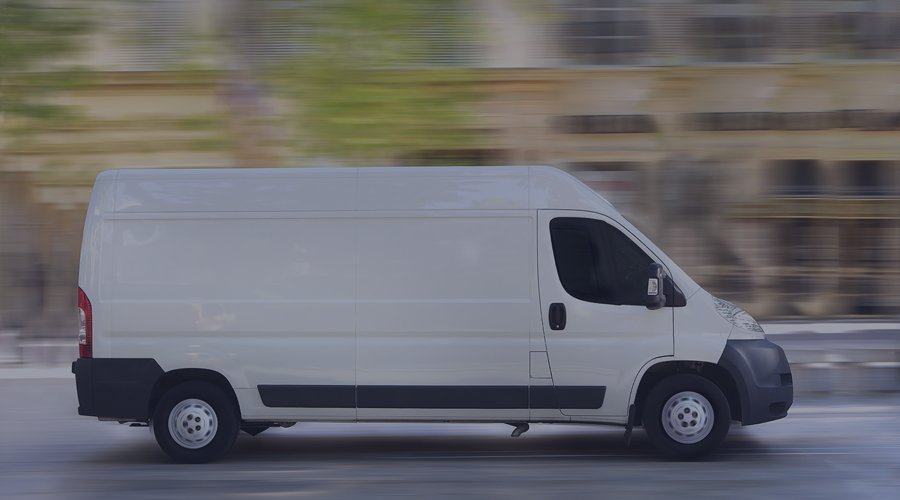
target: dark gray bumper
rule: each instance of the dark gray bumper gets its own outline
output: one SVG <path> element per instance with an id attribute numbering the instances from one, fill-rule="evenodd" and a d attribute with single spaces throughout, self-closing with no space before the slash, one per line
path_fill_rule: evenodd
<path id="1" fill-rule="evenodd" d="M 138 358 L 124 359 L 90 358 L 80 358 L 72 364 L 72 371 L 75 375 L 79 407 L 77 412 L 81 415 L 117 419 L 127 421 L 149 421 L 150 400 L 154 386 L 164 372 L 155 360 Z"/>
<path id="2" fill-rule="evenodd" d="M 734 380 L 740 397 L 741 421 L 744 426 L 771 421 L 785 417 L 793 402 L 793 387 L 791 371 L 786 357 L 781 347 L 767 340 L 729 340 L 718 363 L 730 373 Z"/>

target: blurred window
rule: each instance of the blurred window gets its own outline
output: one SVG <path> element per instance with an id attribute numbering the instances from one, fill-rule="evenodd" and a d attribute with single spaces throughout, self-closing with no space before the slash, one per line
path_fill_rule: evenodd
<path id="1" fill-rule="evenodd" d="M 624 115 L 579 115 L 561 116 L 556 121 L 557 128 L 563 133 L 578 134 L 602 134 L 625 133 L 652 133 L 658 131 L 653 115 L 630 114 Z"/>
<path id="2" fill-rule="evenodd" d="M 482 149 L 472 148 L 470 149 L 458 149 L 436 150 L 419 151 L 403 156 L 400 160 L 400 164 L 414 166 L 448 165 L 457 166 L 466 165 L 477 166 L 500 165 L 508 164 L 509 151 L 501 149 Z"/>
<path id="3" fill-rule="evenodd" d="M 900 55 L 900 3 L 895 0 L 793 0 L 789 2 L 773 2 L 772 6 L 778 6 L 778 41 L 780 48 L 793 49 L 803 59 L 822 57 L 842 59 L 863 59 L 876 58 L 897 59 Z"/>
<path id="4" fill-rule="evenodd" d="M 825 18 L 823 39 L 828 55 L 841 58 L 881 58 L 898 59 L 900 46 L 900 3 L 895 0 L 821 0 L 817 2 Z"/>
<path id="5" fill-rule="evenodd" d="M 851 314 L 890 314 L 896 312 L 896 303 L 890 304 L 891 296 L 884 294 L 886 283 L 893 278 L 889 270 L 897 269 L 896 252 L 896 245 L 892 248 L 887 237 L 890 222 L 882 220 L 866 220 L 854 219 L 841 222 L 840 250 L 841 276 L 840 289 L 847 298 L 847 306 Z"/>
<path id="6" fill-rule="evenodd" d="M 127 2 L 127 7 L 115 23 L 119 39 L 123 42 L 118 48 L 118 60 L 123 69 L 136 71 L 168 69 L 184 62 L 191 49 L 191 44 L 193 40 L 192 25 L 196 20 L 191 18 L 191 3 L 180 0 L 144 0 L 140 2 Z"/>
<path id="7" fill-rule="evenodd" d="M 847 194 L 858 196 L 884 196 L 890 194 L 890 187 L 885 177 L 886 171 L 884 167 L 884 162 L 878 161 L 867 160 L 865 161 L 859 161 L 849 162 L 844 166 Z"/>
<path id="8" fill-rule="evenodd" d="M 642 56 L 649 50 L 650 26 L 644 0 L 567 0 L 563 3 L 564 15 L 562 30 L 564 49 L 573 64 L 584 65 L 611 65 L 640 64 Z"/>
<path id="9" fill-rule="evenodd" d="M 815 220 L 807 219 L 787 219 L 779 223 L 780 229 L 780 239 L 782 243 L 779 247 L 782 269 L 780 276 L 781 285 L 784 291 L 798 299 L 815 291 L 815 270 L 827 266 L 827 260 L 823 259 L 822 253 L 828 242 L 822 238 L 821 223 Z"/>
<path id="10" fill-rule="evenodd" d="M 697 5 L 689 30 L 692 34 L 693 44 L 701 59 L 713 62 L 755 62 L 768 60 L 769 50 L 773 43 L 775 21 L 767 2 L 763 0 L 704 0 Z"/>
<path id="11" fill-rule="evenodd" d="M 310 39 L 314 33 L 308 10 L 315 7 L 315 3 L 304 0 L 254 0 L 245 4 L 247 19 L 243 27 L 245 31 L 245 48 L 254 60 L 261 63 L 278 63 L 297 55 L 309 51 L 311 44 Z"/>
<path id="12" fill-rule="evenodd" d="M 821 169 L 818 161 L 806 159 L 777 161 L 774 165 L 776 182 L 775 190 L 776 194 L 792 196 L 807 196 L 821 194 L 822 190 Z"/>
<path id="13" fill-rule="evenodd" d="M 780 8 L 778 12 L 777 27 L 777 35 L 779 48 L 794 51 L 791 60 L 804 60 L 816 57 L 822 50 L 824 42 L 823 35 L 827 30 L 827 18 L 821 10 L 821 0 L 796 0 L 789 2 L 779 3 Z"/>
<path id="14" fill-rule="evenodd" d="M 564 288 L 572 297 L 590 302 L 619 305 L 644 305 L 647 269 L 653 261 L 639 247 L 620 231 L 604 222 L 592 219 L 561 217 L 550 221 L 551 240 L 558 274 Z"/>

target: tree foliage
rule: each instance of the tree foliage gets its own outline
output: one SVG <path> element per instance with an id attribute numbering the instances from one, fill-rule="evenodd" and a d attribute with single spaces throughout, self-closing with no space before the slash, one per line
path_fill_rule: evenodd
<path id="1" fill-rule="evenodd" d="M 298 143 L 305 153 L 341 159 L 374 161 L 394 159 L 415 152 L 455 148 L 470 143 L 472 138 L 466 131 L 470 117 L 465 106 L 476 97 L 471 90 L 475 72 L 456 64 L 462 47 L 456 41 L 473 38 L 473 27 L 453 0 L 335 0 L 311 5 L 292 12 L 308 27 L 307 49 L 274 68 L 272 75 L 282 93 L 289 98 L 293 109 L 290 115 L 298 132 Z"/>
<path id="2" fill-rule="evenodd" d="M 70 87 L 79 81 L 80 72 L 62 68 L 61 63 L 79 49 L 78 36 L 88 31 L 89 23 L 85 10 L 68 2 L 47 3 L 35 0 L 0 0 L 0 126 L 9 125 L 9 121 L 23 122 L 56 118 L 65 113 L 66 108 L 48 103 L 44 97 Z"/>

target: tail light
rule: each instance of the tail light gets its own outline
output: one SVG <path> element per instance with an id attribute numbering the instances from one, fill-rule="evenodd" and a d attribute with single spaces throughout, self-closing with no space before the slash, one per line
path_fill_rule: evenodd
<path id="1" fill-rule="evenodd" d="M 92 311 L 91 304 L 88 298 L 79 286 L 78 294 L 79 336 L 78 334 L 79 351 L 80 358 L 92 358 Z"/>

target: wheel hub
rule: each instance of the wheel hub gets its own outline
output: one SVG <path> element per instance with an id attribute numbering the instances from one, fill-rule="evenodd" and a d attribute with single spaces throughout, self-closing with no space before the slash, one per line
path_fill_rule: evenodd
<path id="1" fill-rule="evenodd" d="M 663 428 L 668 436 L 677 442 L 683 444 L 694 444 L 706 438 L 712 430 L 714 423 L 714 412 L 711 404 L 707 398 L 700 394 L 692 391 L 685 391 L 673 395 L 662 408 L 662 420 Z"/>
<path id="2" fill-rule="evenodd" d="M 168 422 L 169 433 L 176 443 L 185 448 L 192 449 L 199 449 L 209 444 L 215 437 L 218 425 L 216 414 L 212 407 L 204 401 L 197 399 L 187 399 L 174 406 L 169 415 Z"/>

